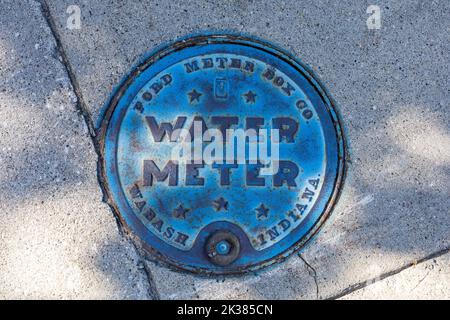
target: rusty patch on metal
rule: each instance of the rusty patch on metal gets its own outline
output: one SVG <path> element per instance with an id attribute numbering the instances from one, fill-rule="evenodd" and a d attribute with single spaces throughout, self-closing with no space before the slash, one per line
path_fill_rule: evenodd
<path id="1" fill-rule="evenodd" d="M 214 34 L 183 39 L 154 52 L 130 73 L 110 101 L 100 130 L 101 170 L 103 186 L 110 203 L 123 224 L 141 240 L 146 250 L 172 267 L 204 274 L 236 274 L 254 270 L 279 262 L 306 244 L 327 219 L 338 196 L 345 172 L 345 145 L 337 114 L 332 100 L 312 72 L 291 55 L 264 41 L 244 36 Z"/>

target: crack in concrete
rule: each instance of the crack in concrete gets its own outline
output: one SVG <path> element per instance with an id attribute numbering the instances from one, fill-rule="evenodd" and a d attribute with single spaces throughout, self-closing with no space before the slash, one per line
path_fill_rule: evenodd
<path id="1" fill-rule="evenodd" d="M 318 301 L 319 297 L 319 288 L 317 276 L 317 273 L 314 267 L 310 264 L 308 262 L 300 253 L 298 255 L 300 259 L 304 262 L 308 270 L 309 275 L 312 277 L 313 277 L 315 283 L 316 289 L 316 298 Z"/>
<path id="2" fill-rule="evenodd" d="M 435 258 L 439 257 L 448 253 L 450 253 L 450 247 L 437 251 L 420 259 L 409 263 L 399 268 L 393 270 L 371 279 L 361 282 L 355 284 L 346 288 L 339 293 L 333 296 L 326 298 L 326 300 L 333 300 L 341 298 L 351 293 L 362 289 L 387 278 L 395 275 L 405 270 Z"/>
<path id="3" fill-rule="evenodd" d="M 77 107 L 78 111 L 83 117 L 88 128 L 89 134 L 94 143 L 95 148 L 97 148 L 97 144 L 94 124 L 93 123 L 91 114 L 87 107 L 86 103 L 84 101 L 81 90 L 69 61 L 62 44 L 61 38 L 57 30 L 56 23 L 51 15 L 49 7 L 46 0 L 36 0 L 40 5 L 41 11 L 55 40 L 57 49 L 60 56 L 62 60 L 62 63 L 68 75 L 71 84 L 75 94 L 77 98 Z"/>
<path id="4" fill-rule="evenodd" d="M 94 123 L 92 119 L 92 115 L 87 106 L 84 100 L 81 89 L 64 48 L 62 44 L 62 41 L 57 29 L 56 23 L 51 14 L 50 9 L 46 0 L 35 0 L 40 6 L 42 14 L 56 43 L 56 48 L 61 58 L 61 63 L 65 69 L 70 81 L 70 83 L 77 99 L 76 106 L 77 111 L 83 118 L 88 130 L 89 135 L 93 144 L 94 149 L 97 155 L 97 171 L 99 167 L 98 163 L 101 159 L 100 145 L 98 141 Z M 103 196 L 103 202 L 108 204 L 112 212 L 118 228 L 119 235 L 126 238 L 133 246 L 140 260 L 138 263 L 142 263 L 144 272 L 149 286 L 149 296 L 154 299 L 159 299 L 159 294 L 156 288 L 151 271 L 146 264 L 145 260 L 132 239 L 130 239 L 124 231 L 119 219 L 114 213 L 109 203 L 107 203 L 105 193 L 100 176 L 97 172 L 97 177 Z"/>
<path id="5" fill-rule="evenodd" d="M 411 291 L 413 291 L 418 288 L 421 283 L 426 279 L 431 272 L 431 271 L 432 270 L 428 271 L 426 275 L 421 279 Z"/>
<path id="6" fill-rule="evenodd" d="M 144 258 L 143 257 L 144 255 L 140 253 L 140 250 L 132 239 L 128 239 L 133 246 L 139 258 L 138 265 L 142 265 L 142 269 L 146 276 L 148 280 L 147 281 L 149 286 L 148 291 L 149 296 L 154 300 L 161 300 L 161 298 L 156 286 L 151 269 L 148 266 Z"/>

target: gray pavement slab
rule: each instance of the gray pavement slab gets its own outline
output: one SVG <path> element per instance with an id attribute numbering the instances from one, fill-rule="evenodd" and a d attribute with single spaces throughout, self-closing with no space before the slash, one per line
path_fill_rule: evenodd
<path id="1" fill-rule="evenodd" d="M 448 212 L 450 185 L 450 138 L 448 109 L 450 101 L 448 72 L 450 59 L 448 14 L 450 7 L 447 1 L 382 1 L 382 29 L 368 30 L 366 24 L 368 2 L 354 1 L 334 2 L 264 1 L 114 1 L 102 2 L 80 1 L 82 24 L 81 30 L 67 30 L 65 9 L 72 1 L 50 1 L 50 8 L 88 107 L 97 123 L 102 108 L 112 89 L 142 55 L 162 43 L 186 34 L 207 29 L 230 30 L 249 33 L 274 42 L 291 51 L 316 71 L 338 103 L 349 143 L 350 157 L 348 176 L 341 199 L 333 215 L 320 235 L 303 253 L 304 259 L 315 269 L 316 278 L 301 259 L 294 257 L 274 268 L 254 276 L 221 280 L 176 273 L 148 262 L 162 298 L 316 298 L 315 279 L 319 285 L 319 298 L 334 296 L 351 285 L 373 278 L 424 256 L 450 246 L 450 218 Z"/>
<path id="2" fill-rule="evenodd" d="M 291 51 L 316 71 L 338 104 L 349 144 L 348 174 L 341 198 L 332 216 L 318 237 L 302 253 L 303 260 L 295 255 L 284 263 L 245 277 L 225 278 L 207 278 L 171 271 L 150 261 L 146 262 L 160 296 L 167 299 L 187 298 L 279 298 L 294 299 L 338 296 L 351 286 L 377 277 L 450 246 L 450 218 L 449 214 L 450 174 L 450 85 L 449 73 L 450 55 L 449 1 L 379 1 L 382 12 L 381 30 L 368 30 L 366 24 L 368 2 L 355 0 L 310 2 L 294 1 L 78 1 L 82 19 L 81 30 L 66 28 L 68 6 L 74 4 L 72 0 L 48 1 L 51 15 L 93 121 L 98 124 L 102 108 L 114 87 L 142 55 L 162 43 L 193 32 L 210 29 L 246 32 L 274 42 Z M 71 125 L 61 120 L 75 115 L 73 100 L 55 121 L 46 110 L 19 116 L 7 107 L 1 109 L 4 126 L 13 126 L 2 130 L 2 140 L 18 148 L 5 153 L 12 171 L 2 170 L 6 183 L 1 202 L 3 212 L 15 212 L 17 217 L 31 211 L 36 217 L 29 225 L 38 226 L 47 215 L 54 229 L 36 229 L 32 240 L 24 241 L 23 252 L 44 250 L 50 256 L 64 246 L 47 247 L 39 243 L 29 248 L 28 241 L 43 241 L 55 229 L 52 239 L 56 242 L 66 238 L 67 231 L 62 226 L 74 229 L 73 217 L 80 219 L 77 225 L 83 232 L 84 246 L 75 245 L 79 260 L 87 259 L 92 277 L 104 296 L 114 284 L 120 289 L 113 296 L 146 296 L 146 280 L 136 268 L 136 256 L 129 243 L 118 236 L 110 213 L 101 201 L 95 178 L 95 154 L 86 133 L 79 133 L 72 143 L 76 149 L 69 158 L 71 165 L 90 166 L 83 174 L 83 188 L 69 188 L 76 179 L 69 166 L 61 176 L 67 179 L 59 184 L 47 177 L 33 188 L 36 177 L 59 170 L 52 158 L 65 159 L 53 148 L 61 142 L 57 137 L 70 131 Z M 2 53 L 22 45 L 29 49 L 17 49 L 25 66 L 37 68 L 23 74 L 44 82 L 49 65 L 40 54 L 34 57 L 29 55 L 40 37 L 52 38 L 32 0 L 24 19 L 35 28 L 27 27 L 28 40 L 2 29 Z M 34 91 L 44 102 L 50 84 L 38 86 L 30 77 L 30 85 L 16 88 L 13 94 L 2 94 L 5 105 L 31 107 L 29 95 Z M 115 265 L 106 274 L 99 271 L 86 256 L 92 243 L 100 243 L 106 235 L 120 241 L 107 240 L 116 244 L 103 261 Z M 1 288 L 24 288 L 32 279 L 20 278 L 15 267 L 7 267 Z M 50 141 L 45 155 L 34 149 L 47 129 Z M 22 219 L 11 219 L 10 226 L 1 232 L 11 239 Z M 2 71 L 12 79 L 17 71 L 13 63 L 2 63 Z M 9 30 L 24 30 L 12 16 L 8 18 Z M 46 284 L 39 275 L 33 283 L 35 288 L 46 288 Z M 43 168 L 24 172 L 29 160 Z M 54 63 L 61 74 L 48 79 L 67 78 L 61 65 Z M 46 254 L 43 261 L 39 260 L 35 268 L 47 268 Z M 21 261 L 19 255 L 9 258 L 13 266 Z M 24 184 L 15 189 L 16 177 L 24 179 Z M 105 288 L 104 276 L 115 283 Z M 73 257 L 64 250 L 62 262 Z M 64 288 L 59 288 L 60 296 L 70 296 Z M 3 249 L 10 257 L 15 251 L 9 247 Z M 63 99 L 64 95 L 57 92 L 52 99 Z M 78 214 L 67 217 L 75 205 Z M 20 145 L 16 141 L 26 141 L 34 146 Z M 63 269 L 52 272 L 60 278 Z M 448 296 L 448 285 L 442 294 Z M 82 127 L 81 118 L 75 123 Z"/>
<path id="3" fill-rule="evenodd" d="M 131 243 L 120 235 L 114 217 L 109 209 L 102 201 L 102 195 L 97 182 L 96 171 L 97 157 L 83 119 L 76 110 L 76 98 L 56 48 L 54 39 L 41 12 L 39 4 L 34 1 L 2 1 L 0 24 L 0 299 L 150 299 L 148 282 L 140 259 Z"/>
<path id="4" fill-rule="evenodd" d="M 407 269 L 400 273 L 392 276 L 353 292 L 343 297 L 342 300 L 371 299 L 388 299 L 392 300 L 397 299 L 418 300 L 423 299 L 450 300 L 450 253 L 434 259 L 431 259 L 426 262 Z"/>

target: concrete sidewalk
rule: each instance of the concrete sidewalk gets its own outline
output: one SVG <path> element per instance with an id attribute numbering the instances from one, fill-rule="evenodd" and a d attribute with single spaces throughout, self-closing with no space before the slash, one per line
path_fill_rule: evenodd
<path id="1" fill-rule="evenodd" d="M 369 31 L 366 25 L 368 3 L 354 0 L 309 2 L 291 1 L 158 1 L 22 1 L 4 0 L 0 5 L 0 258 L 0 299 L 27 298 L 190 299 L 247 298 L 251 299 L 382 298 L 450 298 L 450 117 L 448 112 L 450 105 L 450 3 L 446 1 L 380 1 L 382 28 Z M 108 206 L 103 203 L 96 171 L 95 127 L 99 123 L 102 109 L 113 88 L 144 53 L 165 42 L 187 34 L 208 29 L 245 32 L 272 41 L 289 50 L 314 69 L 339 105 L 350 149 L 348 174 L 341 199 L 320 235 L 301 254 L 266 270 L 241 277 L 209 278 L 174 272 L 145 259 L 138 242 L 121 230 Z M 77 4 L 81 10 L 81 29 L 67 29 L 67 7 Z"/>

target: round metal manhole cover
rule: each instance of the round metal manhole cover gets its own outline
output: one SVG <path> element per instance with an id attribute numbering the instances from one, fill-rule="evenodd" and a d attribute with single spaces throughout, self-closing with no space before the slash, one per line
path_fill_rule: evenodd
<path id="1" fill-rule="evenodd" d="M 111 99 L 102 124 L 102 179 L 110 202 L 123 223 L 142 240 L 145 249 L 176 268 L 202 273 L 231 274 L 254 270 L 282 260 L 309 241 L 327 218 L 337 197 L 344 173 L 344 144 L 340 125 L 331 99 L 311 71 L 292 56 L 264 41 L 236 35 L 207 35 L 184 39 L 156 51 L 133 70 Z"/>

